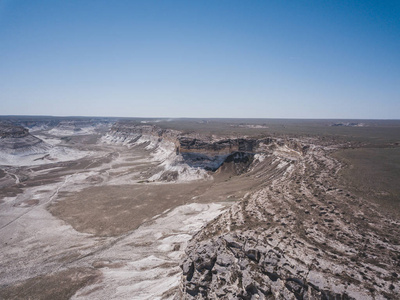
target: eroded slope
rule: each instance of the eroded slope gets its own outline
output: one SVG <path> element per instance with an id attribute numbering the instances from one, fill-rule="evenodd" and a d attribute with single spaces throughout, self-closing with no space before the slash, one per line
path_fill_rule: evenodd
<path id="1" fill-rule="evenodd" d="M 345 191 L 338 185 L 337 172 L 341 168 L 340 163 L 329 156 L 325 147 L 311 146 L 309 150 L 288 163 L 283 163 L 280 167 L 283 172 L 276 174 L 276 166 L 265 164 L 262 187 L 239 203 L 234 205 L 229 211 L 210 224 L 191 241 L 186 251 L 187 257 L 182 266 L 184 276 L 181 285 L 181 298 L 190 299 L 326 299 L 398 299 L 400 294 L 398 282 L 400 252 L 399 239 L 399 222 L 381 214 L 372 204 Z"/>

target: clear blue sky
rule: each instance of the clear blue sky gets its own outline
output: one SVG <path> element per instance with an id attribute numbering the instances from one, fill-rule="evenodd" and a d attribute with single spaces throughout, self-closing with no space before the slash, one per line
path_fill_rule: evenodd
<path id="1" fill-rule="evenodd" d="M 158 117 L 329 118 L 400 118 L 400 1 L 339 1 L 282 1 L 222 0 L 152 1 L 86 0 L 64 1 L 0 0 L 0 115 L 15 114 Z"/>

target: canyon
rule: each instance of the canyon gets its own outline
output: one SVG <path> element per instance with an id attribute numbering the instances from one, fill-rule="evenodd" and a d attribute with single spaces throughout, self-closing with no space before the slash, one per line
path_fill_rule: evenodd
<path id="1" fill-rule="evenodd" d="M 397 299 L 400 294 L 398 275 L 400 271 L 399 218 L 395 209 L 388 213 L 368 194 L 352 189 L 343 179 L 342 172 L 350 166 L 335 155 L 346 149 L 371 147 L 371 141 L 357 137 L 347 138 L 334 136 L 330 133 L 312 135 L 295 132 L 299 127 L 286 125 L 286 129 L 264 120 L 260 124 L 255 122 L 180 120 L 174 121 L 95 119 L 50 119 L 44 120 L 6 120 L 1 124 L 0 157 L 0 231 L 2 243 L 0 281 L 0 297 L 6 299 L 39 298 L 44 299 Z M 364 127 L 334 126 L 330 123 L 315 130 L 347 131 L 368 130 Z M 378 145 L 398 151 L 398 144 L 391 139 Z"/>

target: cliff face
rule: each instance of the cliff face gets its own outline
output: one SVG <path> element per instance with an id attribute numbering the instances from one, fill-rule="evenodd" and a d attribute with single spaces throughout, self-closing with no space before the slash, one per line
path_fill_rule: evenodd
<path id="1" fill-rule="evenodd" d="M 339 184 L 338 175 L 342 165 L 330 156 L 328 148 L 297 139 L 255 138 L 218 138 L 195 135 L 184 135 L 175 131 L 162 130 L 153 126 L 137 126 L 132 130 L 126 127 L 114 131 L 118 134 L 139 139 L 146 135 L 148 140 L 169 141 L 174 152 L 184 159 L 180 162 L 191 167 L 243 176 L 259 181 L 260 185 L 229 210 L 200 231 L 187 246 L 185 258 L 181 265 L 183 274 L 178 299 L 399 299 L 400 293 L 397 276 L 400 272 L 398 239 L 400 235 L 398 223 L 381 214 L 369 203 L 348 192 Z"/>
<path id="2" fill-rule="evenodd" d="M 21 126 L 15 125 L 8 123 L 0 123 L 0 151 L 10 154 L 17 154 L 30 152 L 34 151 L 35 152 L 43 150 L 45 148 L 45 143 L 40 139 L 30 134 L 28 129 Z"/>
<path id="3" fill-rule="evenodd" d="M 29 135 L 29 130 L 21 126 L 13 125 L 8 123 L 2 122 L 0 124 L 0 138 L 20 138 Z"/>
<path id="4" fill-rule="evenodd" d="M 202 136 L 197 134 L 184 134 L 178 131 L 166 129 L 162 129 L 154 125 L 140 124 L 136 124 L 128 122 L 119 122 L 112 127 L 106 140 L 127 145 L 143 144 L 147 144 L 149 149 L 154 149 L 160 146 L 173 148 L 172 152 L 183 158 L 184 163 L 193 168 L 201 168 L 210 171 L 215 171 L 220 168 L 222 164 L 233 164 L 236 174 L 245 172 L 250 165 L 255 154 L 260 153 L 271 152 L 285 144 L 282 141 L 270 138 L 259 139 L 253 138 L 219 138 L 206 136 Z"/>
<path id="5" fill-rule="evenodd" d="M 160 143 L 160 142 L 176 144 L 179 133 L 178 131 L 162 129 L 156 126 L 151 125 L 139 124 L 128 122 L 118 122 L 113 125 L 109 131 L 109 133 L 105 136 L 104 141 L 114 143 L 129 145 L 134 144 L 139 141 L 139 143 Z M 139 139 L 143 139 L 140 142 Z"/>
<path id="6" fill-rule="evenodd" d="M 194 138 L 190 136 L 183 136 L 178 138 L 179 144 L 178 149 L 179 153 L 193 152 L 209 154 L 210 153 L 217 155 L 225 155 L 230 154 L 234 152 L 253 152 L 257 151 L 258 146 L 262 141 L 254 139 L 246 139 L 240 138 L 224 139 L 215 141 L 209 138 Z M 271 138 L 264 141 L 268 144 L 272 142 Z"/>
<path id="7" fill-rule="evenodd" d="M 400 295 L 398 276 L 400 270 L 398 237 L 400 233 L 398 224 L 380 213 L 369 203 L 345 191 L 339 186 L 337 173 L 341 166 L 339 162 L 331 158 L 322 147 L 314 147 L 290 162 L 279 157 L 279 152 L 265 159 L 262 169 L 257 176 L 262 174 L 265 182 L 258 189 L 211 223 L 196 235 L 189 244 L 186 250 L 187 255 L 182 264 L 183 274 L 179 299 L 188 299 L 398 299 Z M 279 165 L 273 163 L 274 159 L 280 160 Z"/>

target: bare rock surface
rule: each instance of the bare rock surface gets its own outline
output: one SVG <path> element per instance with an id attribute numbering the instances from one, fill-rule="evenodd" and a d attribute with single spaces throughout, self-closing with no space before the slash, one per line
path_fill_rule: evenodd
<path id="1" fill-rule="evenodd" d="M 29 130 L 21 126 L 15 125 L 9 122 L 8 122 L 2 121 L 4 122 L 0 122 L 0 138 L 5 138 L 9 137 L 14 138 L 24 137 L 28 135 L 29 134 Z"/>
<path id="2" fill-rule="evenodd" d="M 274 153 L 282 162 L 279 173 L 276 166 L 265 164 L 262 185 L 258 191 L 248 195 L 243 201 L 232 206 L 230 210 L 211 223 L 194 237 L 186 250 L 187 257 L 181 265 L 183 272 L 180 298 L 189 299 L 398 299 L 400 295 L 398 276 L 400 269 L 399 222 L 382 214 L 369 202 L 351 195 L 337 185 L 337 173 L 341 167 L 340 163 L 330 157 L 326 148 L 310 145 L 307 152 L 300 153 L 296 158 L 289 161 L 279 153 Z"/>
<path id="3" fill-rule="evenodd" d="M 7 122 L 0 122 L 0 152 L 8 154 L 16 154 L 43 151 L 49 147 L 40 139 L 30 134 L 28 129 L 21 126 L 17 125 Z"/>
<path id="4" fill-rule="evenodd" d="M 338 173 L 342 166 L 340 162 L 332 158 L 330 154 L 339 145 L 323 145 L 318 139 L 272 138 L 224 138 L 194 134 L 184 134 L 147 125 L 144 130 L 140 125 L 132 131 L 137 135 L 136 141 L 144 135 L 156 136 L 160 142 L 164 137 L 174 145 L 176 153 L 181 155 L 186 163 L 192 167 L 237 175 L 261 181 L 256 189 L 248 193 L 242 200 L 196 235 L 186 250 L 187 256 L 181 266 L 183 273 L 179 297 L 192 299 L 397 299 L 400 292 L 396 276 L 399 272 L 399 224 L 397 220 L 383 214 L 374 204 L 347 191 L 338 181 Z M 125 134 L 130 131 L 125 127 Z"/>

